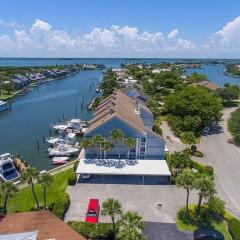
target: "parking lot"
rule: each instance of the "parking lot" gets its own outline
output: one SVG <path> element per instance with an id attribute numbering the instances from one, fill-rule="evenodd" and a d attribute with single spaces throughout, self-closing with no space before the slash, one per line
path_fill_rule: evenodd
<path id="1" fill-rule="evenodd" d="M 108 198 L 118 199 L 122 203 L 124 211 L 137 211 L 144 219 L 144 221 L 155 222 L 175 223 L 176 211 L 185 205 L 186 197 L 186 192 L 182 189 L 169 185 L 157 185 L 123 184 L 106 184 L 84 183 L 78 183 L 74 186 L 69 186 L 67 190 L 70 196 L 71 203 L 65 218 L 65 221 L 76 220 L 84 221 L 89 201 L 92 198 L 96 198 L 100 200 L 100 204 Z M 99 221 L 102 222 L 109 222 L 111 218 L 100 216 Z M 197 194 L 190 193 L 190 201 L 196 201 Z M 162 203 L 162 207 L 158 206 L 158 203 Z"/>

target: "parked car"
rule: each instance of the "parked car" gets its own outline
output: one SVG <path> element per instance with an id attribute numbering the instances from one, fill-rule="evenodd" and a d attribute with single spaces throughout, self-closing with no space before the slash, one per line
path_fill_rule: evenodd
<path id="1" fill-rule="evenodd" d="M 210 128 L 209 127 L 205 127 L 203 131 L 203 134 L 206 134 L 204 135 L 209 134 L 210 130 Z"/>
<path id="2" fill-rule="evenodd" d="M 99 200 L 97 199 L 90 199 L 86 215 L 85 222 L 88 223 L 98 223 L 99 214 L 100 210 Z"/>
<path id="3" fill-rule="evenodd" d="M 202 229 L 198 230 L 195 230 L 193 234 L 194 240 L 224 240 L 224 236 L 218 231 L 206 229 Z"/>

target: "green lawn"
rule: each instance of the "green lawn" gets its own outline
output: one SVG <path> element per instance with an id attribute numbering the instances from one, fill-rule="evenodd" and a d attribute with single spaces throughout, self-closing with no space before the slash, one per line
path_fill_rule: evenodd
<path id="1" fill-rule="evenodd" d="M 5 100 L 14 96 L 18 91 L 14 91 L 9 94 L 3 93 L 3 91 L 0 95 L 0 99 L 2 100 Z"/>
<path id="2" fill-rule="evenodd" d="M 30 187 L 26 187 L 26 188 L 21 189 L 16 196 L 9 201 L 8 208 L 8 212 L 12 212 L 19 211 L 19 212 L 28 211 L 34 208 L 35 206 L 35 201 Z M 69 169 L 65 171 L 54 175 L 54 181 L 52 185 L 48 188 L 47 189 L 47 204 L 53 203 L 57 199 L 61 197 L 61 196 L 65 191 L 67 187 L 68 183 L 68 178 L 69 174 L 73 171 L 73 169 Z M 40 205 L 43 205 L 43 192 L 41 186 L 37 184 L 35 184 L 35 188 L 38 199 L 40 203 Z"/>
<path id="3" fill-rule="evenodd" d="M 220 223 L 214 223 L 213 226 L 214 229 L 217 230 L 223 234 L 225 238 L 225 240 L 232 240 L 232 239 L 229 234 L 227 227 L 227 223 L 224 221 Z M 177 219 L 177 226 L 179 230 L 186 231 L 190 231 L 192 232 L 198 228 L 197 226 L 184 224 L 181 220 Z"/>

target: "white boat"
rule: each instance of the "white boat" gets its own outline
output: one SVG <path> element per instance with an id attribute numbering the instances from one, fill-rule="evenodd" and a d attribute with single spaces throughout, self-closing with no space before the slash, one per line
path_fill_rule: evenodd
<path id="1" fill-rule="evenodd" d="M 69 159 L 69 157 L 54 157 L 52 160 L 52 164 L 55 165 L 62 165 L 68 163 Z"/>
<path id="2" fill-rule="evenodd" d="M 69 121 L 65 124 L 58 124 L 53 126 L 54 129 L 61 132 L 62 131 L 66 131 L 67 129 L 71 129 L 80 131 L 82 127 L 81 120 L 79 119 L 73 119 Z"/>
<path id="3" fill-rule="evenodd" d="M 13 156 L 9 153 L 5 153 L 5 154 L 0 155 L 0 179 L 1 177 L 3 181 L 13 181 L 17 180 L 20 176 L 20 175 L 16 168 L 15 167 L 13 160 Z"/>
<path id="4" fill-rule="evenodd" d="M 51 148 L 48 150 L 49 154 L 50 157 L 61 156 L 70 156 L 75 154 L 80 151 L 78 148 L 67 145 L 60 145 L 60 146 L 53 148 Z"/>
<path id="5" fill-rule="evenodd" d="M 0 112 L 3 111 L 10 109 L 10 107 L 8 103 L 0 100 Z"/>
<path id="6" fill-rule="evenodd" d="M 70 133 L 65 136 L 51 137 L 51 138 L 46 140 L 46 142 L 47 142 L 51 145 L 56 145 L 65 143 L 71 145 L 71 143 L 74 144 L 75 142 L 75 138 L 76 134 L 74 133 Z"/>

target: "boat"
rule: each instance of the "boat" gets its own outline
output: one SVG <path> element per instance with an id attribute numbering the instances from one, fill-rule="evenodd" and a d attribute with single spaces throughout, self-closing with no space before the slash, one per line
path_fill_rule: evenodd
<path id="1" fill-rule="evenodd" d="M 65 130 L 70 129 L 80 131 L 82 127 L 81 120 L 79 119 L 73 119 L 71 120 L 66 122 L 66 124 L 58 124 L 53 126 L 54 129 L 61 132 L 63 131 L 67 131 Z"/>
<path id="2" fill-rule="evenodd" d="M 65 136 L 51 137 L 51 138 L 46 140 L 46 142 L 47 142 L 51 145 L 56 145 L 64 143 L 66 143 L 70 145 L 73 144 L 71 145 L 75 144 L 75 138 L 76 134 L 74 133 L 69 133 Z"/>
<path id="3" fill-rule="evenodd" d="M 14 181 L 18 179 L 19 179 L 20 175 L 16 168 L 14 164 L 13 156 L 9 153 L 5 153 L 5 154 L 0 155 L 0 178 L 4 181 Z"/>
<path id="4" fill-rule="evenodd" d="M 3 111 L 10 109 L 10 107 L 8 103 L 0 100 L 0 112 Z"/>
<path id="5" fill-rule="evenodd" d="M 63 165 L 67 163 L 68 163 L 69 159 L 69 157 L 54 157 L 52 160 L 52 164 L 55 165 Z"/>
<path id="6" fill-rule="evenodd" d="M 70 156 L 75 154 L 79 152 L 80 151 L 79 148 L 73 147 L 69 145 L 67 145 L 63 144 L 65 145 L 60 145 L 57 147 L 52 148 L 48 149 L 48 152 L 50 157 L 65 156 Z"/>

